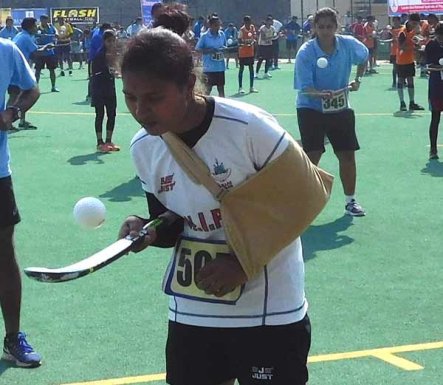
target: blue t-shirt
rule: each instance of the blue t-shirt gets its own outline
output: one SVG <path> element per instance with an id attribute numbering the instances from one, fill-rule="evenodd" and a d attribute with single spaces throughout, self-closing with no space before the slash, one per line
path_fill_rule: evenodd
<path id="1" fill-rule="evenodd" d="M 56 41 L 56 31 L 55 27 L 49 24 L 48 24 L 46 28 L 40 25 L 38 29 L 38 32 L 36 36 L 36 44 L 42 46 L 51 43 L 55 45 Z M 45 50 L 43 54 L 43 56 L 51 56 L 55 55 L 55 50 L 53 49 L 49 49 L 51 50 Z"/>
<path id="2" fill-rule="evenodd" d="M 101 28 L 96 28 L 92 34 L 92 37 L 90 42 L 89 53 L 89 60 L 92 61 L 95 57 L 99 50 L 103 44 L 103 36 L 104 30 L 100 29 Z"/>
<path id="3" fill-rule="evenodd" d="M 12 40 L 19 32 L 20 31 L 16 28 L 18 27 L 13 26 L 10 28 L 9 28 L 6 26 L 0 30 L 0 37 Z"/>
<path id="4" fill-rule="evenodd" d="M 13 41 L 18 47 L 21 51 L 26 59 L 28 62 L 31 58 L 32 53 L 34 53 L 38 48 L 38 47 L 35 42 L 34 37 L 28 32 L 23 30 L 17 34 L 13 40 Z"/>
<path id="5" fill-rule="evenodd" d="M 11 84 L 17 86 L 21 89 L 28 90 L 36 85 L 35 77 L 26 60 L 17 46 L 8 40 L 0 38 L 0 56 L 2 59 L 2 67 L 0 73 L 0 111 L 4 111 L 6 106 L 6 100 L 5 96 L 8 88 Z M 0 131 L 0 178 L 8 177 L 11 173 L 9 163 L 9 151 L 7 141 L 8 136 L 6 131 Z"/>
<path id="6" fill-rule="evenodd" d="M 210 30 L 202 34 L 196 45 L 196 50 L 209 49 L 214 49 L 218 51 L 216 52 L 203 55 L 203 72 L 225 72 L 225 58 L 222 49 L 226 47 L 226 38 L 224 32 L 221 30 L 219 30 L 217 35 L 212 34 Z"/>
<path id="7" fill-rule="evenodd" d="M 238 44 L 238 31 L 236 27 L 231 28 L 229 27 L 227 28 L 226 28 L 224 32 L 226 40 L 227 42 L 230 38 L 232 40 L 232 44 L 229 44 L 230 47 L 239 45 Z"/>
<path id="8" fill-rule="evenodd" d="M 298 40 L 298 36 L 301 30 L 301 29 L 300 25 L 296 22 L 294 21 L 292 21 L 288 23 L 284 28 L 286 31 L 286 36 L 288 41 L 294 41 Z"/>
<path id="9" fill-rule="evenodd" d="M 312 39 L 304 43 L 301 47 L 296 56 L 294 83 L 294 88 L 299 90 L 297 101 L 297 108 L 309 108 L 322 111 L 322 104 L 321 99 L 311 97 L 301 92 L 308 88 L 313 88 L 319 90 L 338 90 L 344 88 L 348 85 L 353 64 L 354 65 L 364 64 L 368 57 L 368 50 L 364 44 L 351 36 L 336 35 L 336 48 L 333 54 L 327 54 L 320 48 L 317 38 Z M 328 64 L 326 68 L 319 68 L 316 61 L 321 57 L 328 59 Z"/>

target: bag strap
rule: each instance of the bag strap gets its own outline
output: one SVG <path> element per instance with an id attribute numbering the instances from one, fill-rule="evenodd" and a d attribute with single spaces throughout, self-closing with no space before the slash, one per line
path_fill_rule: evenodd
<path id="1" fill-rule="evenodd" d="M 197 154 L 176 135 L 170 132 L 166 132 L 162 137 L 169 149 L 172 155 L 176 161 L 194 183 L 203 185 L 214 197 L 217 201 L 221 201 L 224 196 L 228 191 L 228 190 L 220 186 L 213 178 L 208 167 Z"/>

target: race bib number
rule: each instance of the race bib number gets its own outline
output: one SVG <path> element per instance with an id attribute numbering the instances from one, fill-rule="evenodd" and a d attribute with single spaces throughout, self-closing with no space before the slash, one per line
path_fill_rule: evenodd
<path id="1" fill-rule="evenodd" d="M 224 54 L 221 52 L 217 52 L 212 54 L 211 59 L 216 61 L 220 61 L 224 60 Z"/>
<path id="2" fill-rule="evenodd" d="M 341 111 L 348 108 L 349 107 L 348 102 L 348 98 L 347 91 L 344 90 L 333 97 L 329 99 L 322 99 L 322 109 L 323 113 L 332 113 Z"/>
<path id="3" fill-rule="evenodd" d="M 213 242 L 183 237 L 176 245 L 173 259 L 169 266 L 165 277 L 164 288 L 164 292 L 167 294 L 199 301 L 215 303 L 231 304 L 234 305 L 241 296 L 243 287 L 239 286 L 233 291 L 222 297 L 217 297 L 206 293 L 197 287 L 196 282 L 196 277 L 201 268 L 216 258 L 230 253 L 228 246 L 225 242 Z"/>

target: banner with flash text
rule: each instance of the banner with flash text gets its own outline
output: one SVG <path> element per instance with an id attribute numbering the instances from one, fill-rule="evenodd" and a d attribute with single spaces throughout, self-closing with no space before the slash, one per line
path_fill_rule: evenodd
<path id="1" fill-rule="evenodd" d="M 99 7 L 75 7 L 77 8 L 69 7 L 60 7 L 56 8 L 51 8 L 51 20 L 54 24 L 60 16 L 66 19 L 64 20 L 69 23 L 82 24 L 91 24 L 94 22 L 99 23 Z"/>

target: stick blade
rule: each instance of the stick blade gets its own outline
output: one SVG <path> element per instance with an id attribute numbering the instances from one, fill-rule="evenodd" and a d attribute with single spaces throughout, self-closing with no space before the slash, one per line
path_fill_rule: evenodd
<path id="1" fill-rule="evenodd" d="M 104 249 L 89 257 L 81 261 L 65 267 L 52 269 L 51 268 L 37 267 L 29 267 L 24 269 L 24 273 L 30 278 L 40 282 L 51 283 L 67 282 L 82 277 L 98 270 L 114 261 L 127 253 L 130 249 L 133 243 L 133 240 L 124 238 L 117 241 Z"/>

